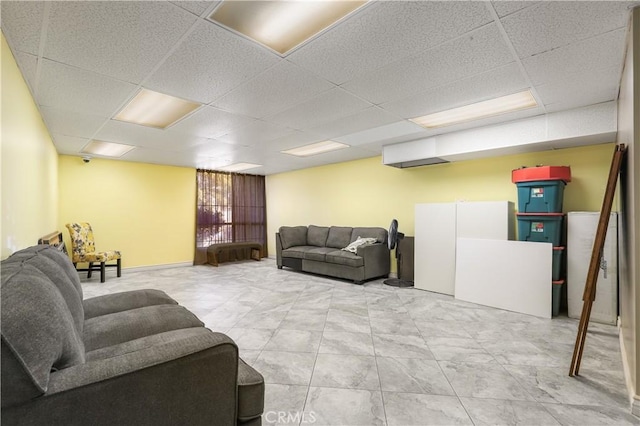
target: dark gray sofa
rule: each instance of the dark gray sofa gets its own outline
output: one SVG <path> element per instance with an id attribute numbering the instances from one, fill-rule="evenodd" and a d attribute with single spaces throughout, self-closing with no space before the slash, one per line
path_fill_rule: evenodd
<path id="1" fill-rule="evenodd" d="M 336 226 L 326 227 L 312 225 L 308 226 L 280 227 L 276 237 L 276 247 L 277 265 L 280 270 L 285 266 L 296 270 L 351 280 L 359 284 L 369 279 L 388 276 L 390 272 L 390 252 L 387 246 L 387 230 L 379 227 L 344 227 Z M 376 238 L 376 243 L 358 248 L 357 254 L 342 250 L 359 237 L 364 238 Z"/>
<path id="2" fill-rule="evenodd" d="M 113 294 L 84 300 L 78 274 L 66 255 L 48 246 L 35 246 L 16 253 L 1 263 L 1 423 L 8 425 L 220 425 L 246 424 L 260 425 L 264 399 L 264 382 L 262 376 L 239 358 L 237 345 L 226 335 L 209 331 L 193 314 L 163 292 L 156 290 L 139 290 Z"/>

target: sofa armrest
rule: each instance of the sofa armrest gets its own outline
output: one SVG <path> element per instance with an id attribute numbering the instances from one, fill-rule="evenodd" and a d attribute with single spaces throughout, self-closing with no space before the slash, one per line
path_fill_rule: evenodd
<path id="1" fill-rule="evenodd" d="M 280 237 L 280 235 L 277 231 L 275 236 L 276 246 L 276 253 L 277 267 L 281 269 L 283 265 L 282 260 L 282 243 Z"/>
<path id="2" fill-rule="evenodd" d="M 142 307 L 157 305 L 172 304 L 178 303 L 164 292 L 159 290 L 145 289 L 139 290 L 127 291 L 90 298 L 83 301 L 85 320 L 103 315 L 125 311 Z"/>
<path id="3" fill-rule="evenodd" d="M 386 243 L 376 243 L 374 244 L 362 246 L 357 249 L 357 255 L 362 257 L 363 259 L 365 271 L 365 275 L 364 279 L 367 279 L 375 277 L 386 276 L 390 273 L 390 251 Z"/>
<path id="4" fill-rule="evenodd" d="M 170 341 L 113 357 L 89 362 L 52 373 L 47 393 L 22 405 L 2 409 L 2 422 L 9 424 L 111 425 L 116 424 L 160 425 L 179 424 L 236 424 L 237 402 L 238 349 L 234 342 L 225 335 L 202 328 L 202 332 L 182 338 L 178 336 Z"/>

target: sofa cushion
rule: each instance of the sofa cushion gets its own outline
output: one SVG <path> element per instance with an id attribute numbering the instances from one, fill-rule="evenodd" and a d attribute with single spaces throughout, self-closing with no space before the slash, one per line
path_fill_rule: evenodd
<path id="1" fill-rule="evenodd" d="M 196 316 L 182 306 L 176 305 L 155 305 L 101 316 L 89 319 L 85 322 L 84 343 L 87 351 L 91 351 L 109 346 L 120 344 L 128 341 L 168 331 L 196 327 L 200 327 L 204 325 Z"/>
<path id="2" fill-rule="evenodd" d="M 41 272 L 57 287 L 65 301 L 70 312 L 74 320 L 74 324 L 79 336 L 82 336 L 84 321 L 84 312 L 82 298 L 82 293 L 79 280 L 78 275 L 68 257 L 54 248 L 46 245 L 40 245 L 21 250 L 15 253 L 2 263 L 6 265 L 13 263 L 22 263 L 32 266 Z M 63 265 L 73 268 L 70 274 Z"/>
<path id="3" fill-rule="evenodd" d="M 341 250 L 337 250 L 326 254 L 325 259 L 326 262 L 336 264 L 343 265 L 351 267 L 360 267 L 364 266 L 364 261 L 362 257 L 352 253 L 345 251 Z"/>
<path id="4" fill-rule="evenodd" d="M 37 254 L 41 256 L 46 257 L 56 262 L 63 270 L 76 289 L 82 300 L 83 296 L 83 291 L 78 273 L 67 255 L 56 248 L 49 245 L 37 245 L 23 249 L 13 254 L 3 262 L 8 262 L 19 257 L 30 254 Z"/>
<path id="5" fill-rule="evenodd" d="M 285 249 L 296 246 L 302 246 L 307 245 L 307 226 L 298 226 L 290 227 L 284 226 L 279 228 L 280 239 L 282 244 L 282 248 Z"/>
<path id="6" fill-rule="evenodd" d="M 86 353 L 86 362 L 102 360 L 140 351 L 160 345 L 183 340 L 202 335 L 210 331 L 202 327 L 189 328 L 169 331 L 155 334 L 94 350 Z"/>
<path id="7" fill-rule="evenodd" d="M 388 233 L 386 229 L 378 227 L 354 227 L 351 236 L 350 242 L 356 241 L 357 237 L 366 238 L 375 238 L 378 243 L 387 243 L 387 235 Z"/>
<path id="8" fill-rule="evenodd" d="M 304 253 L 304 259 L 308 260 L 321 261 L 325 261 L 325 255 L 330 252 L 335 251 L 335 249 L 330 247 L 318 247 L 309 250 Z"/>
<path id="9" fill-rule="evenodd" d="M 260 416 L 264 409 L 264 400 L 265 386 L 263 376 L 240 358 L 238 358 L 238 420 L 243 422 Z"/>
<path id="10" fill-rule="evenodd" d="M 168 304 L 171 305 L 177 305 L 176 301 L 164 292 L 160 290 L 150 289 L 137 290 L 127 291 L 104 295 L 83 300 L 85 315 L 85 319 L 88 319 L 103 315 L 149 306 Z"/>
<path id="11" fill-rule="evenodd" d="M 321 227 L 313 225 L 308 226 L 307 239 L 307 244 L 312 246 L 325 247 L 329 231 L 329 227 Z"/>
<path id="12" fill-rule="evenodd" d="M 294 258 L 303 259 L 308 252 L 312 250 L 319 248 L 315 246 L 308 246 L 305 245 L 301 246 L 296 246 L 286 249 L 282 251 L 282 258 Z"/>
<path id="13" fill-rule="evenodd" d="M 339 248 L 340 249 L 347 246 L 351 241 L 351 237 L 353 228 L 349 227 L 343 227 L 334 226 L 330 227 L 328 236 L 326 244 L 327 247 Z"/>
<path id="14" fill-rule="evenodd" d="M 55 285 L 41 271 L 30 265 L 21 262 L 11 263 L 2 263 L 1 303 L 2 345 L 2 406 L 15 403 L 43 394 L 47 390 L 51 371 L 57 370 L 84 363 L 84 349 L 73 319 L 66 302 Z"/>

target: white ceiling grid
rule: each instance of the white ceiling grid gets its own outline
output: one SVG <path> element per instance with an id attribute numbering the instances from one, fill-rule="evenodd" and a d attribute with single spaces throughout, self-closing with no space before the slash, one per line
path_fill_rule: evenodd
<path id="1" fill-rule="evenodd" d="M 401 142 L 489 124 L 611 101 L 617 99 L 630 9 L 640 3 L 636 1 L 497 1 L 493 2 L 373 1 L 284 57 L 208 20 L 218 1 L 125 1 L 33 2 L 4 0 L 1 4 L 1 27 L 60 153 L 76 155 L 92 138 L 137 146 L 121 159 L 179 166 L 215 168 L 237 162 L 250 162 L 264 165 L 250 172 L 269 174 L 379 155 L 383 144 Z M 541 104 L 538 108 L 435 130 L 425 130 L 407 119 L 531 88 Z M 141 87 L 206 104 L 165 131 L 112 120 L 116 112 L 132 98 Z M 285 155 L 279 151 L 328 139 L 345 142 L 350 148 L 306 158 Z"/>

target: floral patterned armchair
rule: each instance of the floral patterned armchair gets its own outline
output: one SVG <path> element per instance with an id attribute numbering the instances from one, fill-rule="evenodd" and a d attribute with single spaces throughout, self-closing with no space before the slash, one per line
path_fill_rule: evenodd
<path id="1" fill-rule="evenodd" d="M 72 262 L 77 271 L 88 271 L 87 277 L 91 279 L 92 271 L 99 270 L 101 274 L 101 282 L 105 283 L 105 273 L 106 267 L 117 267 L 117 276 L 121 277 L 121 255 L 119 251 L 105 251 L 97 252 L 95 249 L 95 243 L 92 229 L 89 223 L 82 222 L 80 223 L 70 223 L 66 225 L 70 233 L 72 249 Z M 84 269 L 78 268 L 77 263 L 88 263 L 88 268 Z M 111 264 L 107 265 L 106 262 L 116 260 L 116 264 Z M 99 265 L 94 265 L 94 263 L 99 263 Z"/>

